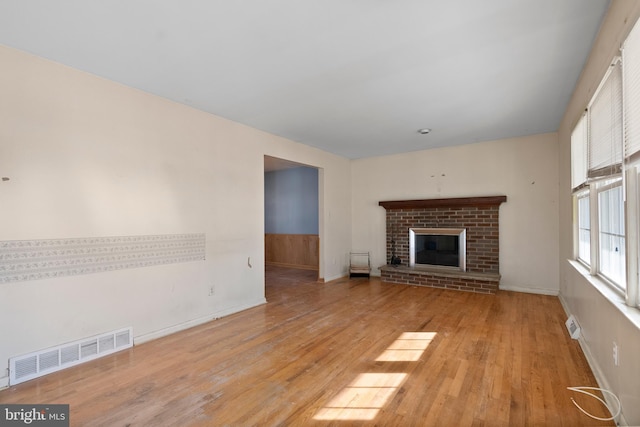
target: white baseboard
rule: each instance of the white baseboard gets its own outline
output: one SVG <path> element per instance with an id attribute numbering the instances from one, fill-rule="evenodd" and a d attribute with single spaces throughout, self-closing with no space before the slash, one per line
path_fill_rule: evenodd
<path id="1" fill-rule="evenodd" d="M 325 277 L 324 280 L 325 283 L 340 279 L 342 279 L 348 277 L 348 274 L 342 274 L 333 276 L 327 277 Z"/>
<path id="2" fill-rule="evenodd" d="M 567 316 L 567 319 L 571 314 L 571 313 L 567 304 L 563 296 L 562 295 L 558 295 L 559 299 L 564 311 Z"/>
<path id="3" fill-rule="evenodd" d="M 251 308 L 261 305 L 267 302 L 264 298 L 256 302 L 233 307 L 217 312 L 173 326 L 149 333 L 134 337 L 134 345 L 137 345 L 175 333 L 183 330 L 188 329 L 213 320 L 232 314 Z"/>
<path id="4" fill-rule="evenodd" d="M 500 285 L 498 290 L 511 291 L 525 293 L 538 294 L 543 295 L 558 296 L 560 291 L 556 290 L 538 288 L 523 287 L 515 286 L 506 286 Z"/>
<path id="5" fill-rule="evenodd" d="M 608 381 L 599 366 L 599 365 L 593 356 L 588 345 L 581 334 L 578 340 L 583 352 L 600 388 L 607 390 L 611 390 Z M 617 409 L 618 403 L 612 400 L 611 396 L 607 393 L 602 393 L 606 402 L 608 407 L 611 408 Z M 621 410 L 620 414 L 615 421 L 620 426 L 629 426 Z"/>
<path id="6" fill-rule="evenodd" d="M 581 333 L 578 342 L 589 365 L 600 388 L 608 390 L 612 390 L 607 379 L 597 361 L 594 357 L 587 342 L 585 340 Z M 608 393 L 602 393 L 609 408 L 617 408 L 617 404 Z M 571 315 L 569 308 L 562 295 L 559 295 L 559 299 L 567 317 Z M 621 412 L 616 421 L 617 425 L 622 426 L 628 426 L 623 413 Z M 571 386 L 580 386 L 578 385 L 568 385 Z M 577 319 L 579 324 L 581 322 Z"/>
<path id="7" fill-rule="evenodd" d="M 0 378 L 0 390 L 5 389 L 9 387 L 9 376 Z"/>

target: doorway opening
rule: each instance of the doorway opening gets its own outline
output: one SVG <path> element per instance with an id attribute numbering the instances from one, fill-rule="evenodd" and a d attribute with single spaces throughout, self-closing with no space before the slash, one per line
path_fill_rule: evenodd
<path id="1" fill-rule="evenodd" d="M 264 174 L 265 286 L 274 281 L 293 284 L 312 281 L 316 283 L 321 276 L 321 222 L 320 218 L 321 206 L 322 171 L 318 168 L 287 160 L 268 156 L 264 156 Z"/>

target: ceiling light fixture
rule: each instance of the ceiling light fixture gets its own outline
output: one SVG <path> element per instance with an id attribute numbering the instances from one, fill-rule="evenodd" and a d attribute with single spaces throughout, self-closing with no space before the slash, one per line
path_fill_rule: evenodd
<path id="1" fill-rule="evenodd" d="M 417 132 L 423 135 L 429 134 L 431 131 L 431 129 L 429 128 L 421 128 L 423 129 L 419 129 Z"/>

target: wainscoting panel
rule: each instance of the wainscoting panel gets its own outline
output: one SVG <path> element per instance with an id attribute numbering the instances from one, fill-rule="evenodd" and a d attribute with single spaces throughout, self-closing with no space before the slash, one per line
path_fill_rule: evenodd
<path id="1" fill-rule="evenodd" d="M 104 272 L 122 269 L 145 267 L 157 265 L 205 260 L 205 233 L 195 233 L 193 234 L 176 234 L 132 236 L 32 240 L 0 241 L 0 283 L 4 283 L 61 277 Z"/>
<path id="2" fill-rule="evenodd" d="M 266 264 L 313 270 L 318 270 L 319 264 L 319 236 L 311 234 L 265 234 L 265 252 Z"/>

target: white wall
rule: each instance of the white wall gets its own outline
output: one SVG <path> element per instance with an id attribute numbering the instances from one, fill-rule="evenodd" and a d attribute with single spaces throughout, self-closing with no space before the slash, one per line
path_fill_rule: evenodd
<path id="1" fill-rule="evenodd" d="M 324 263 L 320 269 L 328 280 L 346 274 L 346 258 L 350 245 L 350 162 L 345 159 L 311 148 L 42 59 L 0 45 L 0 175 L 11 179 L 0 183 L 0 240 L 14 240 L 186 233 L 206 233 L 206 261 L 193 262 L 44 280 L 0 284 L 0 386 L 7 384 L 8 358 L 130 325 L 138 342 L 143 341 L 208 319 L 264 303 L 264 154 L 279 157 L 321 168 L 321 238 Z M 215 288 L 214 296 L 208 296 L 211 286 Z"/>
<path id="2" fill-rule="evenodd" d="M 566 260 L 572 258 L 572 206 L 570 172 L 570 135 L 579 117 L 594 93 L 613 57 L 619 54 L 619 47 L 640 14 L 640 2 L 628 0 L 613 0 L 577 86 L 559 129 L 559 149 L 560 207 L 559 227 L 560 233 L 560 296 L 568 312 L 575 315 L 583 331 L 581 342 L 600 385 L 616 393 L 623 403 L 623 417 L 629 425 L 640 425 L 640 330 L 630 321 L 625 313 L 628 309 L 620 303 L 610 301 Z M 619 344 L 620 366 L 614 367 L 612 353 L 613 341 Z M 640 317 L 638 310 L 632 309 L 636 317 Z"/>
<path id="3" fill-rule="evenodd" d="M 385 209 L 377 205 L 379 201 L 394 200 L 506 195 L 508 201 L 500 206 L 500 256 L 501 288 L 540 293 L 558 294 L 558 200 L 557 137 L 555 133 L 527 137 L 472 144 L 449 148 L 436 149 L 390 156 L 357 160 L 352 162 L 352 246 L 354 250 L 371 251 L 373 268 L 385 264 Z"/>

